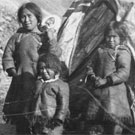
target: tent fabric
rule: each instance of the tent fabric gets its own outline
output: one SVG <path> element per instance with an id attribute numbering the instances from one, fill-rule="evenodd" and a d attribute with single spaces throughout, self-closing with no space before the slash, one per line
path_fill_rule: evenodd
<path id="1" fill-rule="evenodd" d="M 100 43 L 103 38 L 103 34 L 104 30 L 109 23 L 114 17 L 114 11 L 112 11 L 104 1 L 102 3 L 102 0 L 97 0 L 93 1 L 89 0 L 89 4 L 88 1 L 88 0 L 86 5 L 81 4 L 87 1 L 85 0 L 81 0 L 78 2 L 79 1 L 74 1 L 78 3 L 77 4 L 75 7 L 75 9 L 69 16 L 69 13 L 66 20 L 60 29 L 61 29 L 60 35 L 57 36 L 60 37 L 58 41 L 58 45 L 64 50 L 60 59 L 64 61 L 69 69 L 69 74 L 71 74 L 80 64 L 91 51 L 92 50 Z M 70 36 L 70 41 L 69 39 Z"/>
<path id="2" fill-rule="evenodd" d="M 63 37 L 59 40 L 59 44 L 62 49 L 62 55 L 60 59 L 62 60 L 60 61 L 64 61 L 67 67 L 70 68 L 70 57 L 72 57 L 72 55 L 73 55 L 77 44 L 76 43 L 77 39 L 80 26 L 81 21 L 84 15 L 84 13 L 80 12 L 75 12 L 74 14 L 73 12 L 66 22 L 65 26 L 66 25 L 66 27 L 64 29 L 63 34 L 60 36 Z"/>

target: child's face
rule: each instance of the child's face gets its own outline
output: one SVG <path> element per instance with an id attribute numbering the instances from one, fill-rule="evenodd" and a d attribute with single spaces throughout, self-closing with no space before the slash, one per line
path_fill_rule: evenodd
<path id="1" fill-rule="evenodd" d="M 38 30 L 37 26 L 38 22 L 36 16 L 31 12 L 27 9 L 24 9 L 22 13 L 21 20 L 21 21 L 23 28 L 24 28 L 31 31 L 36 32 L 37 32 L 37 28 Z"/>
<path id="2" fill-rule="evenodd" d="M 39 62 L 39 67 L 38 65 L 39 69 L 38 69 L 40 74 L 44 80 L 54 79 L 55 77 L 55 72 L 51 69 L 46 67 L 46 64 L 43 62 Z"/>
<path id="3" fill-rule="evenodd" d="M 106 37 L 107 46 L 110 48 L 114 49 L 116 46 L 120 44 L 120 38 L 118 34 L 114 31 L 110 31 L 108 35 Z"/>
<path id="4" fill-rule="evenodd" d="M 52 28 L 55 22 L 55 19 L 52 17 L 48 19 L 45 23 L 45 24 L 47 28 Z"/>

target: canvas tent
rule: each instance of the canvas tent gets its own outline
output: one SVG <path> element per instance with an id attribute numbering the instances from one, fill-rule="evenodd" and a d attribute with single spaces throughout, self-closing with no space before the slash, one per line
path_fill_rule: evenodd
<path id="1" fill-rule="evenodd" d="M 60 45 L 63 51 L 61 58 L 61 60 L 65 61 L 66 64 L 70 71 L 70 75 L 76 69 L 85 58 L 85 57 L 89 55 L 92 50 L 90 49 L 94 49 L 103 39 L 103 34 L 105 29 L 108 24 L 112 19 L 116 18 L 116 20 L 125 22 L 129 29 L 130 43 L 131 44 L 132 44 L 131 50 L 133 51 L 134 45 L 133 47 L 133 42 L 135 42 L 134 35 L 135 32 L 133 31 L 135 26 L 135 21 L 134 23 L 135 18 L 134 13 L 135 15 L 135 9 L 134 0 L 75 0 L 67 11 L 64 16 L 66 19 L 61 28 L 59 34 L 59 47 Z M 133 54 L 134 56 L 134 51 Z"/>
<path id="2" fill-rule="evenodd" d="M 64 61 L 69 70 L 69 74 L 70 96 L 70 101 L 71 117 L 76 119 L 76 118 L 80 117 L 83 111 L 85 111 L 85 107 L 87 106 L 87 99 L 91 96 L 92 96 L 90 92 L 85 86 L 84 80 L 86 71 L 86 67 L 90 60 L 94 52 L 99 46 L 103 40 L 104 38 L 104 31 L 111 20 L 124 21 L 122 22 L 126 24 L 128 31 L 128 35 L 129 39 L 128 44 L 133 56 L 134 59 L 135 57 L 135 52 L 134 54 L 135 44 L 135 1 L 133 0 L 74 0 L 74 1 L 63 17 L 65 19 L 59 31 L 58 38 L 58 44 L 62 49 L 62 56 L 59 58 L 63 61 Z M 135 77 L 130 77 L 132 78 L 131 85 L 134 85 L 135 79 Z"/>

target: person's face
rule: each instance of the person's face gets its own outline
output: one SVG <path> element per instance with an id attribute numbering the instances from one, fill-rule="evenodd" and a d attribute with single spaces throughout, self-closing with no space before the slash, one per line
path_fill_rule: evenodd
<path id="1" fill-rule="evenodd" d="M 22 13 L 21 20 L 21 21 L 23 28 L 24 28 L 30 31 L 36 32 L 38 28 L 37 27 L 38 22 L 36 16 L 31 12 L 27 9 L 24 9 Z"/>
<path id="2" fill-rule="evenodd" d="M 48 19 L 47 20 L 45 23 L 45 24 L 47 28 L 51 28 L 54 24 L 55 23 L 55 19 L 52 17 Z"/>
<path id="3" fill-rule="evenodd" d="M 120 44 L 120 38 L 118 34 L 114 31 L 110 31 L 108 35 L 106 37 L 107 46 L 113 49 L 118 45 Z"/>
<path id="4" fill-rule="evenodd" d="M 39 66 L 39 72 L 43 79 L 45 80 L 54 79 L 55 77 L 55 72 L 51 69 L 46 67 L 46 64 L 43 62 L 39 62 L 38 68 Z"/>

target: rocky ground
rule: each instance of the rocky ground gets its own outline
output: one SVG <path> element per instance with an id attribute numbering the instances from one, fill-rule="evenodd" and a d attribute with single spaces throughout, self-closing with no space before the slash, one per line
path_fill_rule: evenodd
<path id="1" fill-rule="evenodd" d="M 15 13 L 10 11 L 3 3 L 3 7 L 0 3 L 0 48 L 2 48 L 4 50 L 6 44 L 8 39 L 9 39 L 11 35 L 15 32 L 18 27 L 17 21 L 15 15 Z M 0 131 L 0 135 L 15 135 L 15 127 L 10 125 L 5 124 L 5 123 L 2 118 L 2 110 L 4 102 L 5 97 L 10 83 L 11 82 L 11 78 L 8 77 L 5 72 L 4 72 L 0 70 Z M 2 55 L 0 51 L 0 68 L 1 70 L 1 59 Z"/>
<path id="2" fill-rule="evenodd" d="M 11 35 L 15 32 L 18 27 L 18 24 L 15 16 L 16 16 L 14 11 L 12 10 L 11 12 L 11 9 L 15 9 L 15 7 L 12 8 L 12 5 L 10 4 L 11 6 L 9 11 L 9 9 L 6 5 L 7 4 L 5 0 L 4 3 L 5 1 L 5 6 L 4 4 L 0 4 L 0 48 L 2 48 L 4 50 L 6 44 Z M 4 102 L 5 97 L 10 83 L 11 82 L 11 78 L 9 78 L 6 74 L 6 73 L 0 71 L 0 135 L 15 135 L 15 127 L 8 124 L 9 125 L 5 124 L 5 123 L 2 118 L 2 110 Z M 2 55 L 0 51 L 0 69 L 1 67 L 1 59 Z"/>

